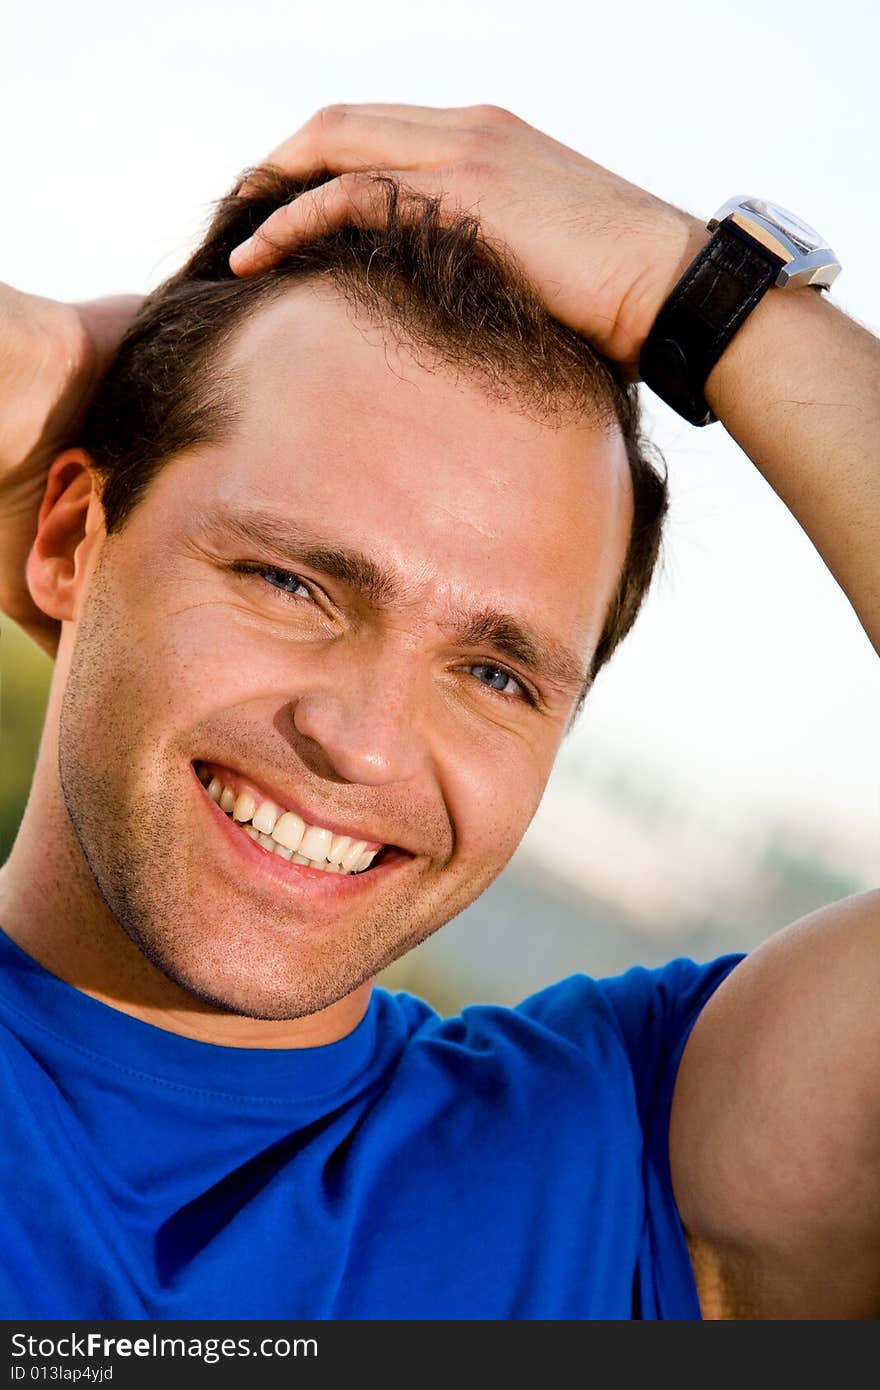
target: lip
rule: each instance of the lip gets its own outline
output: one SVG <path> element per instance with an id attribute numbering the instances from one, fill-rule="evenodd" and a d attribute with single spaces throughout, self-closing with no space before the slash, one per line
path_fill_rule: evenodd
<path id="1" fill-rule="evenodd" d="M 263 879 L 269 878 L 288 891 L 301 896 L 305 891 L 311 899 L 319 896 L 328 900 L 381 887 L 387 876 L 415 857 L 394 846 L 387 846 L 382 861 L 364 872 L 356 874 L 336 874 L 308 866 L 294 864 L 265 849 L 247 835 L 238 823 L 231 820 L 210 797 L 198 778 L 193 767 L 193 776 L 199 794 L 197 799 L 203 806 L 209 821 L 223 837 L 226 846 L 251 872 L 257 871 Z"/>
<path id="2" fill-rule="evenodd" d="M 324 817 L 322 813 L 312 813 L 292 799 L 288 791 L 279 791 L 268 781 L 254 780 L 247 774 L 229 765 L 216 763 L 208 759 L 195 759 L 192 765 L 197 778 L 196 764 L 208 768 L 223 781 L 225 774 L 231 774 L 235 782 L 235 792 L 245 789 L 277 804 L 281 810 L 295 812 L 306 824 L 329 830 L 334 835 L 347 836 L 354 840 L 364 840 L 369 848 L 380 849 L 392 842 L 368 835 L 361 830 Z"/>

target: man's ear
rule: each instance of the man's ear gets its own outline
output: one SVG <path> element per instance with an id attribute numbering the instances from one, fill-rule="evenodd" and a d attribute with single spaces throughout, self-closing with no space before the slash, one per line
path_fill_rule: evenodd
<path id="1" fill-rule="evenodd" d="M 104 536 L 104 518 L 98 482 L 90 456 L 83 449 L 73 448 L 60 453 L 51 465 L 39 514 L 36 537 L 27 560 L 26 573 L 29 590 L 34 603 L 50 617 L 62 621 L 75 619 L 84 574 L 90 554 Z"/>

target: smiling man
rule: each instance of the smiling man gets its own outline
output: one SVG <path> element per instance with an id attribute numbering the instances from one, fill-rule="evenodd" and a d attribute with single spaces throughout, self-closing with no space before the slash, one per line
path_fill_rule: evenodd
<path id="1" fill-rule="evenodd" d="M 505 867 L 537 808 L 561 742 L 599 670 L 632 624 L 651 576 L 665 504 L 664 485 L 639 448 L 634 366 L 690 418 L 702 394 L 803 522 L 877 639 L 877 343 L 809 289 L 748 286 L 766 254 L 713 241 L 699 224 L 503 113 L 341 107 L 313 121 L 221 204 L 203 246 L 138 312 L 82 420 L 96 359 L 65 341 L 55 357 L 27 344 L 63 336 L 64 313 L 6 298 L 6 523 L 27 560 L 28 601 L 10 559 L 5 606 L 45 635 L 60 623 L 56 668 L 31 798 L 0 887 L 0 1002 L 5 1070 L 0 1304 L 4 1317 L 496 1318 L 874 1316 L 880 1307 L 880 1101 L 876 1078 L 877 894 L 818 912 L 754 954 L 595 982 L 578 975 L 509 1010 L 483 1007 L 443 1021 L 420 1001 L 374 988 L 376 973 L 463 910 Z M 676 303 L 697 291 L 704 324 L 723 280 L 725 330 L 708 346 L 690 323 L 687 387 L 669 364 Z M 28 448 L 27 405 L 13 406 L 16 370 L 28 379 L 41 426 Z M 448 209 L 437 180 L 465 205 L 481 196 L 481 223 Z M 42 499 L 35 529 L 25 521 L 37 478 Z M 523 198 L 544 215 L 521 227 Z M 817 407 L 791 415 L 790 397 Z"/>
<path id="2" fill-rule="evenodd" d="M 261 1045 L 333 1040 L 362 1018 L 375 973 L 465 907 L 506 864 L 537 807 L 559 742 L 587 684 L 598 643 L 620 637 L 619 595 L 634 608 L 658 540 L 663 484 L 634 450 L 633 412 L 625 393 L 588 347 L 538 311 L 507 266 L 474 241 L 472 223 L 405 222 L 394 188 L 381 232 L 317 245 L 265 280 L 235 281 L 226 267 L 241 227 L 289 198 L 296 185 L 264 173 L 258 194 L 227 199 L 194 262 L 142 309 L 84 429 L 85 446 L 59 454 L 29 571 L 34 598 L 65 625 L 30 814 L 64 855 L 64 901 L 78 897 L 50 934 L 73 933 L 64 958 L 101 955 L 102 997 L 114 997 L 110 978 L 134 971 L 156 1005 L 136 1012 L 154 1022 L 197 997 L 212 1006 L 192 1018 L 193 1036 Z M 497 322 L 481 339 L 463 319 L 444 324 L 444 275 Z M 45 870 L 24 862 L 26 829 L 8 872 L 45 897 Z M 626 567 L 634 510 L 627 442 L 638 481 L 639 521 L 653 532 Z M 420 310 L 427 318 L 403 337 L 401 319 Z M 533 342 L 516 337 L 530 312 L 536 319 Z M 34 914 L 28 941 L 47 940 Z M 271 1031 L 246 1019 L 289 1021 Z"/>

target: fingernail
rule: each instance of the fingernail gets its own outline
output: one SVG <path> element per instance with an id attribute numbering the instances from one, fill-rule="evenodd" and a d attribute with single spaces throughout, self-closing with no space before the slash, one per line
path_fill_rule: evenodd
<path id="1" fill-rule="evenodd" d="M 233 250 L 230 256 L 230 262 L 233 266 L 246 258 L 253 246 L 253 236 L 242 243 Z"/>

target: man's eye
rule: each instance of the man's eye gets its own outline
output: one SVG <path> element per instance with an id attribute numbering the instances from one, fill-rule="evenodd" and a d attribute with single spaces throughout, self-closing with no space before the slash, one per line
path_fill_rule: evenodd
<path id="1" fill-rule="evenodd" d="M 492 690 L 501 695 L 511 698 L 521 698 L 531 702 L 530 695 L 526 688 L 504 668 L 491 664 L 473 664 L 468 669 L 475 674 L 478 680 Z"/>
<path id="2" fill-rule="evenodd" d="M 262 579 L 281 597 L 292 599 L 307 598 L 314 601 L 314 594 L 310 586 L 297 575 L 280 568 L 241 563 L 232 566 L 236 572 Z"/>
<path id="3" fill-rule="evenodd" d="M 257 572 L 273 587 L 281 591 L 286 595 L 292 597 L 303 597 L 314 598 L 311 588 L 297 575 L 281 569 L 267 568 Z M 303 594 L 296 591 L 302 590 Z"/>

